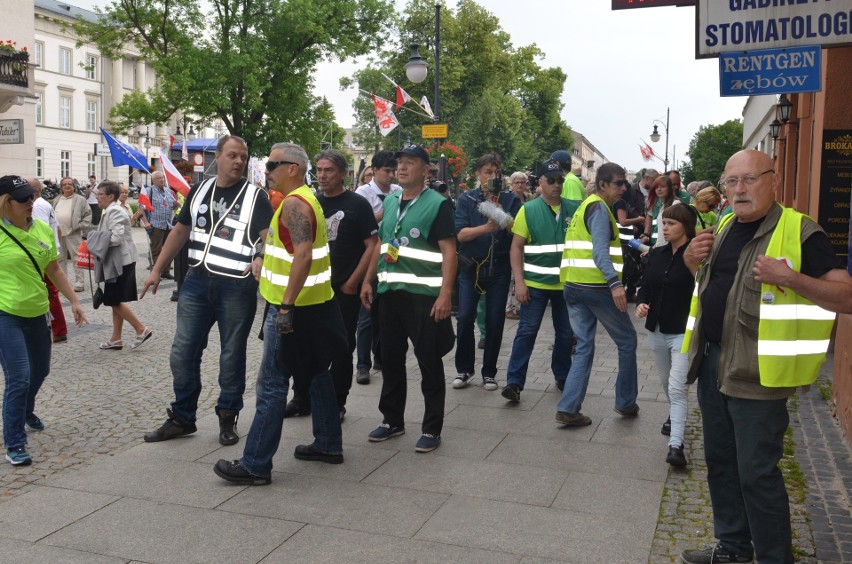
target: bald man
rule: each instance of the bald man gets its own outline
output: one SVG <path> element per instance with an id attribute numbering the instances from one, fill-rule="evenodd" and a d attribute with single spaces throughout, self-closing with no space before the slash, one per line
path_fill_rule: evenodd
<path id="1" fill-rule="evenodd" d="M 164 243 L 173 226 L 174 212 L 180 205 L 171 190 L 166 185 L 165 175 L 159 171 L 152 173 L 151 180 L 152 184 L 143 188 L 142 192 L 149 198 L 153 209 L 150 214 L 149 220 L 152 227 L 149 235 L 151 256 L 152 262 L 156 264 Z M 173 279 L 171 272 L 171 262 L 164 267 L 160 278 L 167 279 Z"/>
<path id="2" fill-rule="evenodd" d="M 702 414 L 705 454 L 717 545 L 706 549 L 683 551 L 679 561 L 687 564 L 719 562 L 793 562 L 789 503 L 779 463 L 789 419 L 786 403 L 797 387 L 812 384 L 826 355 L 835 312 L 852 313 L 852 281 L 821 227 L 808 217 L 776 202 L 779 179 L 767 154 L 746 149 L 728 159 L 722 181 L 733 207 L 733 214 L 722 219 L 715 233 L 704 233 L 692 240 L 684 255 L 685 264 L 698 275 L 698 294 L 694 296 L 683 347 L 689 354 L 688 383 L 698 380 L 698 399 Z"/>
<path id="3" fill-rule="evenodd" d="M 52 343 L 59 343 L 67 341 L 67 326 L 58 291 L 55 286 L 46 275 L 44 279 L 49 293 L 49 305 L 51 316 Z M 26 180 L 35 191 L 36 200 L 33 205 L 33 218 L 44 221 L 53 229 L 56 241 L 57 251 L 60 247 L 60 232 L 59 223 L 56 217 L 55 211 L 49 202 L 42 197 L 42 184 L 39 179 L 33 177 Z"/>

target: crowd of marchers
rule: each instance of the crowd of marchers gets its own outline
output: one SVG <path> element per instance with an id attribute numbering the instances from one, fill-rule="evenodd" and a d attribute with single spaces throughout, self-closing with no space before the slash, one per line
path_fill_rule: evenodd
<path id="1" fill-rule="evenodd" d="M 350 387 L 370 384 L 371 370 L 381 372 L 380 421 L 365 439 L 378 443 L 404 435 L 409 342 L 417 362 L 425 409 L 414 451 L 427 454 L 441 446 L 447 385 L 443 358 L 455 349 L 453 394 L 475 383 L 479 348 L 481 386 L 519 403 L 538 332 L 549 307 L 554 329 L 550 367 L 560 398 L 554 420 L 571 429 L 594 423 L 582 410 L 594 360 L 598 322 L 618 347 L 614 417 L 638 418 L 637 337 L 629 312 L 642 319 L 671 411 L 660 432 L 669 437 L 665 461 L 678 468 L 688 464 L 684 450 L 688 386 L 696 382 L 717 545 L 683 552 L 680 562 L 792 562 L 789 504 L 779 463 L 788 422 L 787 401 L 797 388 L 812 383 L 825 357 L 836 312 L 852 313 L 852 281 L 818 223 L 775 201 L 779 178 L 766 154 L 744 149 L 729 158 L 721 179 L 682 186 L 678 172 L 643 169 L 631 185 L 622 166 L 606 162 L 585 185 L 571 170 L 570 154 L 559 150 L 532 175 L 520 170 L 505 177 L 500 156 L 490 152 L 474 162 L 476 185 L 453 199 L 438 181 L 427 151 L 416 145 L 375 154 L 353 192 L 344 186 L 349 166 L 343 153 L 325 149 L 311 160 L 303 148 L 290 142 L 273 145 L 266 163 L 266 186 L 255 186 L 245 176 L 249 149 L 240 137 L 224 136 L 216 146 L 217 175 L 193 186 L 186 198 L 173 196 L 160 172 L 145 193 L 151 207 L 144 215 L 152 246 L 150 273 L 137 293 L 135 269 L 138 256 L 130 234 L 133 216 L 121 186 L 108 180 L 92 186 L 95 203 L 88 202 L 63 180 L 63 195 L 52 206 L 41 198 L 38 181 L 9 175 L 0 179 L 0 355 L 4 375 L 3 428 L 6 459 L 14 465 L 32 464 L 26 433 L 46 428 L 35 412 L 36 396 L 49 371 L 51 344 L 66 339 L 57 292 L 69 299 L 76 324 L 88 321 L 76 293 L 84 288 L 76 254 L 85 231 L 98 285 L 96 300 L 112 308 L 113 333 L 100 347 L 107 355 L 123 348 L 123 322 L 135 329 L 131 350 L 153 336 L 127 305 L 156 290 L 175 262 L 177 321 L 170 357 L 174 397 L 163 425 L 143 435 L 150 444 L 195 434 L 203 354 L 215 324 L 220 338 L 217 413 L 221 445 L 236 445 L 246 381 L 246 348 L 261 295 L 263 349 L 257 381 L 256 409 L 239 460 L 219 460 L 212 470 L 228 482 L 253 485 L 269 484 L 285 417 L 311 415 L 314 441 L 294 447 L 296 459 L 335 464 L 344 463 L 342 427 Z M 497 361 L 507 318 L 518 320 L 507 369 L 501 374 Z M 318 190 L 305 183 L 313 163 Z M 73 263 L 73 283 L 62 266 Z"/>

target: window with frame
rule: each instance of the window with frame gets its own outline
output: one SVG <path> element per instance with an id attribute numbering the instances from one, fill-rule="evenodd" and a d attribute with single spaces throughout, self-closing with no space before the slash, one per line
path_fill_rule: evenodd
<path id="1" fill-rule="evenodd" d="M 95 171 L 96 155 L 93 153 L 87 153 L 87 176 L 95 176 Z"/>
<path id="2" fill-rule="evenodd" d="M 98 105 L 96 101 L 90 100 L 86 102 L 86 131 L 97 131 L 97 115 Z"/>
<path id="3" fill-rule="evenodd" d="M 86 78 L 93 80 L 96 80 L 97 75 L 97 71 L 98 57 L 94 55 L 88 54 L 86 57 Z"/>
<path id="4" fill-rule="evenodd" d="M 40 178 L 44 177 L 44 169 L 43 165 L 44 149 L 37 146 L 36 151 L 36 176 Z"/>
<path id="5" fill-rule="evenodd" d="M 71 152 L 64 150 L 60 152 L 60 176 L 64 178 L 70 176 L 71 162 Z"/>
<path id="6" fill-rule="evenodd" d="M 61 74 L 70 75 L 72 74 L 72 50 L 65 48 L 60 48 L 60 52 L 59 71 Z"/>
<path id="7" fill-rule="evenodd" d="M 35 122 L 38 126 L 43 124 L 43 92 L 35 92 L 36 101 L 35 108 Z"/>
<path id="8" fill-rule="evenodd" d="M 34 62 L 37 67 L 43 67 L 43 58 L 44 44 L 41 42 L 35 42 L 34 47 Z"/>
<path id="9" fill-rule="evenodd" d="M 60 96 L 59 113 L 59 127 L 69 129 L 71 128 L 71 98 L 66 96 Z"/>

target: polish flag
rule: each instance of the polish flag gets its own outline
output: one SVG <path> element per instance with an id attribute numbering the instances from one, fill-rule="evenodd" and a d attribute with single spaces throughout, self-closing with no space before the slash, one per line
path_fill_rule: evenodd
<path id="1" fill-rule="evenodd" d="M 138 205 L 142 206 L 146 210 L 150 212 L 153 211 L 153 207 L 152 203 L 146 193 L 141 190 L 137 200 Z"/>
<path id="2" fill-rule="evenodd" d="M 411 100 L 411 96 L 394 81 L 389 77 L 383 73 L 381 74 L 396 87 L 396 109 L 397 111 L 406 103 Z"/>
<path id="3" fill-rule="evenodd" d="M 190 190 L 190 187 L 165 153 L 160 149 L 160 161 L 169 186 L 179 192 L 185 197 L 187 196 Z"/>

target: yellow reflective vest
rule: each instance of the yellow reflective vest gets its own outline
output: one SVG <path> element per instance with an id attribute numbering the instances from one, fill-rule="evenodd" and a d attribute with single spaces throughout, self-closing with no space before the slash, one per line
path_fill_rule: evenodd
<path id="1" fill-rule="evenodd" d="M 760 385 L 771 388 L 804 386 L 813 383 L 825 358 L 834 321 L 835 314 L 822 308 L 788 288 L 783 288 L 763 283 L 761 287 L 759 314 L 757 350 Z M 784 208 L 780 218 L 770 238 L 766 256 L 785 261 L 795 272 L 800 272 L 802 263 L 801 249 L 802 245 L 801 233 L 804 214 L 789 208 Z M 682 351 L 687 352 L 694 333 L 694 326 L 699 313 L 700 303 L 697 284 L 692 299 Z M 734 214 L 729 214 L 722 219 L 717 229 L 717 233 L 730 224 Z"/>
<path id="2" fill-rule="evenodd" d="M 316 220 L 316 232 L 312 247 L 312 258 L 309 274 L 295 301 L 296 306 L 315 305 L 329 301 L 334 295 L 331 284 L 331 270 L 327 232 L 323 211 L 315 196 L 307 186 L 303 185 L 290 193 L 284 198 L 299 197 L 311 206 Z M 289 276 L 294 257 L 286 248 L 280 237 L 279 226 L 279 219 L 284 206 L 280 205 L 275 212 L 268 232 L 264 251 L 265 255 L 259 285 L 260 293 L 269 303 L 277 305 L 282 303 L 283 296 L 289 283 Z"/>
<path id="3" fill-rule="evenodd" d="M 593 194 L 584 200 L 573 217 L 566 235 L 560 271 L 560 279 L 562 283 L 597 284 L 605 285 L 607 282 L 602 272 L 593 261 L 593 241 L 585 222 L 586 211 L 591 204 L 599 202 L 609 216 L 611 224 L 611 236 L 609 242 L 609 254 L 614 268 L 620 279 L 623 268 L 623 258 L 617 223 L 607 203 L 598 194 Z"/>

